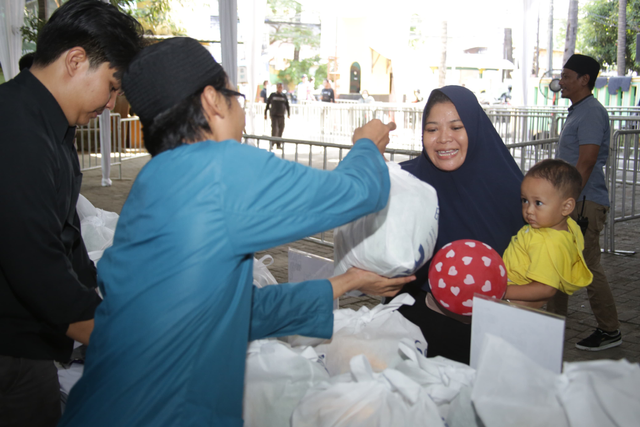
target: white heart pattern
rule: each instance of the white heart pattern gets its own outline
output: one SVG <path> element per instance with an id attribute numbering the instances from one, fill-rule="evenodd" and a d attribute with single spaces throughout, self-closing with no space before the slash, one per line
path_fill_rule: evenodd
<path id="1" fill-rule="evenodd" d="M 488 245 L 485 243 L 482 244 L 486 247 L 486 248 L 491 250 L 492 248 Z"/>
<path id="2" fill-rule="evenodd" d="M 488 267 L 491 265 L 491 259 L 487 257 L 484 257 L 483 255 L 482 259 L 485 266 Z"/>
<path id="3" fill-rule="evenodd" d="M 467 300 L 462 303 L 463 306 L 468 307 L 472 307 L 473 305 L 473 301 L 470 299 Z"/>
<path id="4" fill-rule="evenodd" d="M 488 292 L 492 290 L 491 282 L 487 280 L 483 286 L 482 286 L 481 290 L 484 292 Z"/>
<path id="5" fill-rule="evenodd" d="M 505 270 L 503 266 L 501 264 L 499 267 L 500 271 L 501 278 L 502 277 L 506 276 L 505 275 Z"/>
<path id="6" fill-rule="evenodd" d="M 467 285 L 471 285 L 475 283 L 475 281 L 473 277 L 469 274 L 467 274 L 463 282 L 464 283 Z"/>
<path id="7" fill-rule="evenodd" d="M 450 308 L 449 304 L 445 303 L 445 302 L 441 300 L 439 301 L 442 306 L 443 304 L 443 306 L 448 308 L 449 306 Z"/>
<path id="8" fill-rule="evenodd" d="M 455 251 L 451 250 L 448 253 L 447 251 L 446 258 L 453 258 L 455 255 Z"/>
<path id="9" fill-rule="evenodd" d="M 463 257 L 462 260 L 465 265 L 469 265 L 473 259 L 474 258 L 470 257 L 466 256 L 468 257 Z"/>
<path id="10" fill-rule="evenodd" d="M 443 263 L 441 262 L 440 262 L 436 264 L 435 267 L 438 272 L 441 272 L 442 267 Z"/>
<path id="11" fill-rule="evenodd" d="M 466 245 L 473 248 L 474 247 L 476 246 L 475 242 L 465 242 L 465 246 Z"/>
<path id="12" fill-rule="evenodd" d="M 456 266 L 451 266 L 448 273 L 450 276 L 454 276 L 458 273 L 455 267 Z"/>
<path id="13" fill-rule="evenodd" d="M 451 287 L 450 289 L 452 293 L 456 296 L 460 293 L 460 288 L 456 287 Z"/>
<path id="14" fill-rule="evenodd" d="M 452 243 L 448 243 L 441 248 L 444 248 L 450 246 Z"/>
<path id="15" fill-rule="evenodd" d="M 446 286 L 446 284 L 442 278 L 440 278 L 438 283 L 438 287 L 441 288 L 445 288 Z"/>

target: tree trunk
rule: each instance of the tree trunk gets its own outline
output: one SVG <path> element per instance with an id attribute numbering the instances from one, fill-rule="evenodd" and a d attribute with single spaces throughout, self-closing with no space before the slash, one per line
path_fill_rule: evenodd
<path id="1" fill-rule="evenodd" d="M 295 8 L 296 6 L 296 13 L 295 18 L 294 18 L 296 22 L 301 22 L 301 18 L 302 6 L 300 3 L 296 3 Z M 300 47 L 294 44 L 294 51 L 293 60 L 295 61 L 299 61 L 300 59 Z"/>
<path id="2" fill-rule="evenodd" d="M 443 21 L 441 29 L 441 56 L 439 70 L 439 82 L 438 80 L 439 87 L 445 86 L 446 78 L 446 64 L 447 42 L 447 21 Z"/>
<path id="3" fill-rule="evenodd" d="M 578 17 L 578 0 L 570 0 L 565 45 L 563 60 L 562 64 L 564 65 L 568 60 L 575 52 L 576 37 L 577 33 Z"/>
<path id="4" fill-rule="evenodd" d="M 43 21 L 47 21 L 48 17 L 47 14 L 47 0 L 38 0 L 38 18 Z"/>
<path id="5" fill-rule="evenodd" d="M 504 28 L 504 39 L 503 54 L 503 58 L 513 63 L 514 62 L 513 57 L 512 28 Z M 511 79 L 511 70 L 503 70 L 502 82 L 506 79 Z"/>
<path id="6" fill-rule="evenodd" d="M 550 76 L 552 75 L 553 67 L 553 42 L 554 44 L 553 35 L 553 0 L 550 0 L 550 5 L 548 21 L 548 48 L 547 52 L 548 56 L 547 61 L 548 59 L 547 75 Z M 564 61 L 561 65 L 562 66 L 564 65 Z"/>
<path id="7" fill-rule="evenodd" d="M 618 76 L 624 76 L 626 73 L 625 52 L 626 50 L 626 12 L 627 0 L 619 0 L 618 25 L 617 55 L 617 72 Z"/>

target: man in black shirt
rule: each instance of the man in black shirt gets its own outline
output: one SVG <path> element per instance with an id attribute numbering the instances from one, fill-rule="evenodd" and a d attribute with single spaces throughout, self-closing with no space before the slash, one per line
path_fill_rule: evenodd
<path id="1" fill-rule="evenodd" d="M 290 113 L 288 100 L 285 94 L 282 93 L 283 87 L 282 83 L 277 83 L 277 91 L 269 95 L 264 116 L 266 121 L 267 115 L 267 111 L 271 110 L 270 117 L 271 115 L 272 137 L 281 137 L 285 126 L 284 114 L 286 109 L 287 117 L 288 119 L 290 117 Z M 281 148 L 281 142 L 276 142 L 277 149 Z"/>
<path id="2" fill-rule="evenodd" d="M 73 348 L 73 339 L 87 345 L 93 326 L 94 312 L 100 301 L 96 291 L 96 270 L 88 255 L 80 234 L 80 222 L 75 209 L 80 189 L 82 176 L 74 143 L 75 125 L 85 125 L 104 110 L 113 108 L 122 73 L 131 59 L 142 47 L 142 28 L 136 20 L 100 0 L 70 0 L 57 10 L 40 32 L 33 65 L 0 87 L 0 188 L 0 310 L 0 425 L 5 426 L 55 426 L 60 415 L 60 398 L 57 371 L 53 360 L 68 362 Z"/>
<path id="3" fill-rule="evenodd" d="M 331 87 L 331 82 L 327 79 L 325 79 L 324 83 L 324 87 L 321 92 L 321 99 L 324 103 L 325 102 L 335 103 L 335 98 L 334 91 Z"/>

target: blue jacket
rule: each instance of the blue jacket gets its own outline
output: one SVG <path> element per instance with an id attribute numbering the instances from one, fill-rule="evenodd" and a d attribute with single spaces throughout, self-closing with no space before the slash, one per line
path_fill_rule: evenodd
<path id="1" fill-rule="evenodd" d="M 253 253 L 327 230 L 383 208 L 387 202 L 390 184 L 384 160 L 371 140 L 360 140 L 334 171 L 321 171 L 280 159 L 268 152 L 232 141 L 207 141 L 179 147 L 155 156 L 141 171 L 122 210 L 113 244 L 98 264 L 99 286 L 105 298 L 97 310 L 83 377 L 72 390 L 60 426 L 183 426 L 241 426 L 243 388 L 247 342 L 260 338 L 297 334 L 327 338 L 333 333 L 332 289 L 328 280 L 255 288 L 252 284 Z"/>

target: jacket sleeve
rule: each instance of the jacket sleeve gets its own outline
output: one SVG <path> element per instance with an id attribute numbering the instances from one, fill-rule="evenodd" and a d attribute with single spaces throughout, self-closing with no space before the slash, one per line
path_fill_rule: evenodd
<path id="1" fill-rule="evenodd" d="M 269 111 L 272 100 L 273 94 L 271 94 L 267 99 L 266 103 L 265 112 L 265 117 L 267 113 L 267 111 Z"/>
<path id="2" fill-rule="evenodd" d="M 95 277 L 86 286 L 80 281 L 71 260 L 76 259 L 78 265 L 83 265 L 82 276 L 90 277 L 92 272 L 83 242 L 75 247 L 77 258 L 71 257 L 62 241 L 62 232 L 66 221 L 59 218 L 57 185 L 58 179 L 69 179 L 65 177 L 56 177 L 59 172 L 58 157 L 47 147 L 37 132 L 25 132 L 8 125 L 0 127 L 4 130 L 0 147 L 0 157 L 3 161 L 0 170 L 0 196 L 3 206 L 0 210 L 0 269 L 4 280 L 16 300 L 35 317 L 64 330 L 69 323 L 91 319 L 100 299 L 90 286 L 95 285 Z"/>
<path id="3" fill-rule="evenodd" d="M 231 239 L 236 254 L 248 254 L 273 247 L 337 227 L 385 207 L 387 203 L 390 187 L 389 174 L 383 157 L 372 141 L 364 139 L 357 142 L 342 162 L 332 171 L 319 170 L 281 159 L 266 151 L 247 146 L 238 146 L 233 158 L 246 164 L 238 174 L 239 166 L 233 161 L 225 162 L 226 186 L 223 205 Z"/>
<path id="4" fill-rule="evenodd" d="M 311 337 L 331 338 L 333 330 L 333 292 L 329 280 L 315 280 L 293 284 L 289 283 L 261 288 L 252 286 L 253 291 L 249 340 L 298 334 Z"/>

